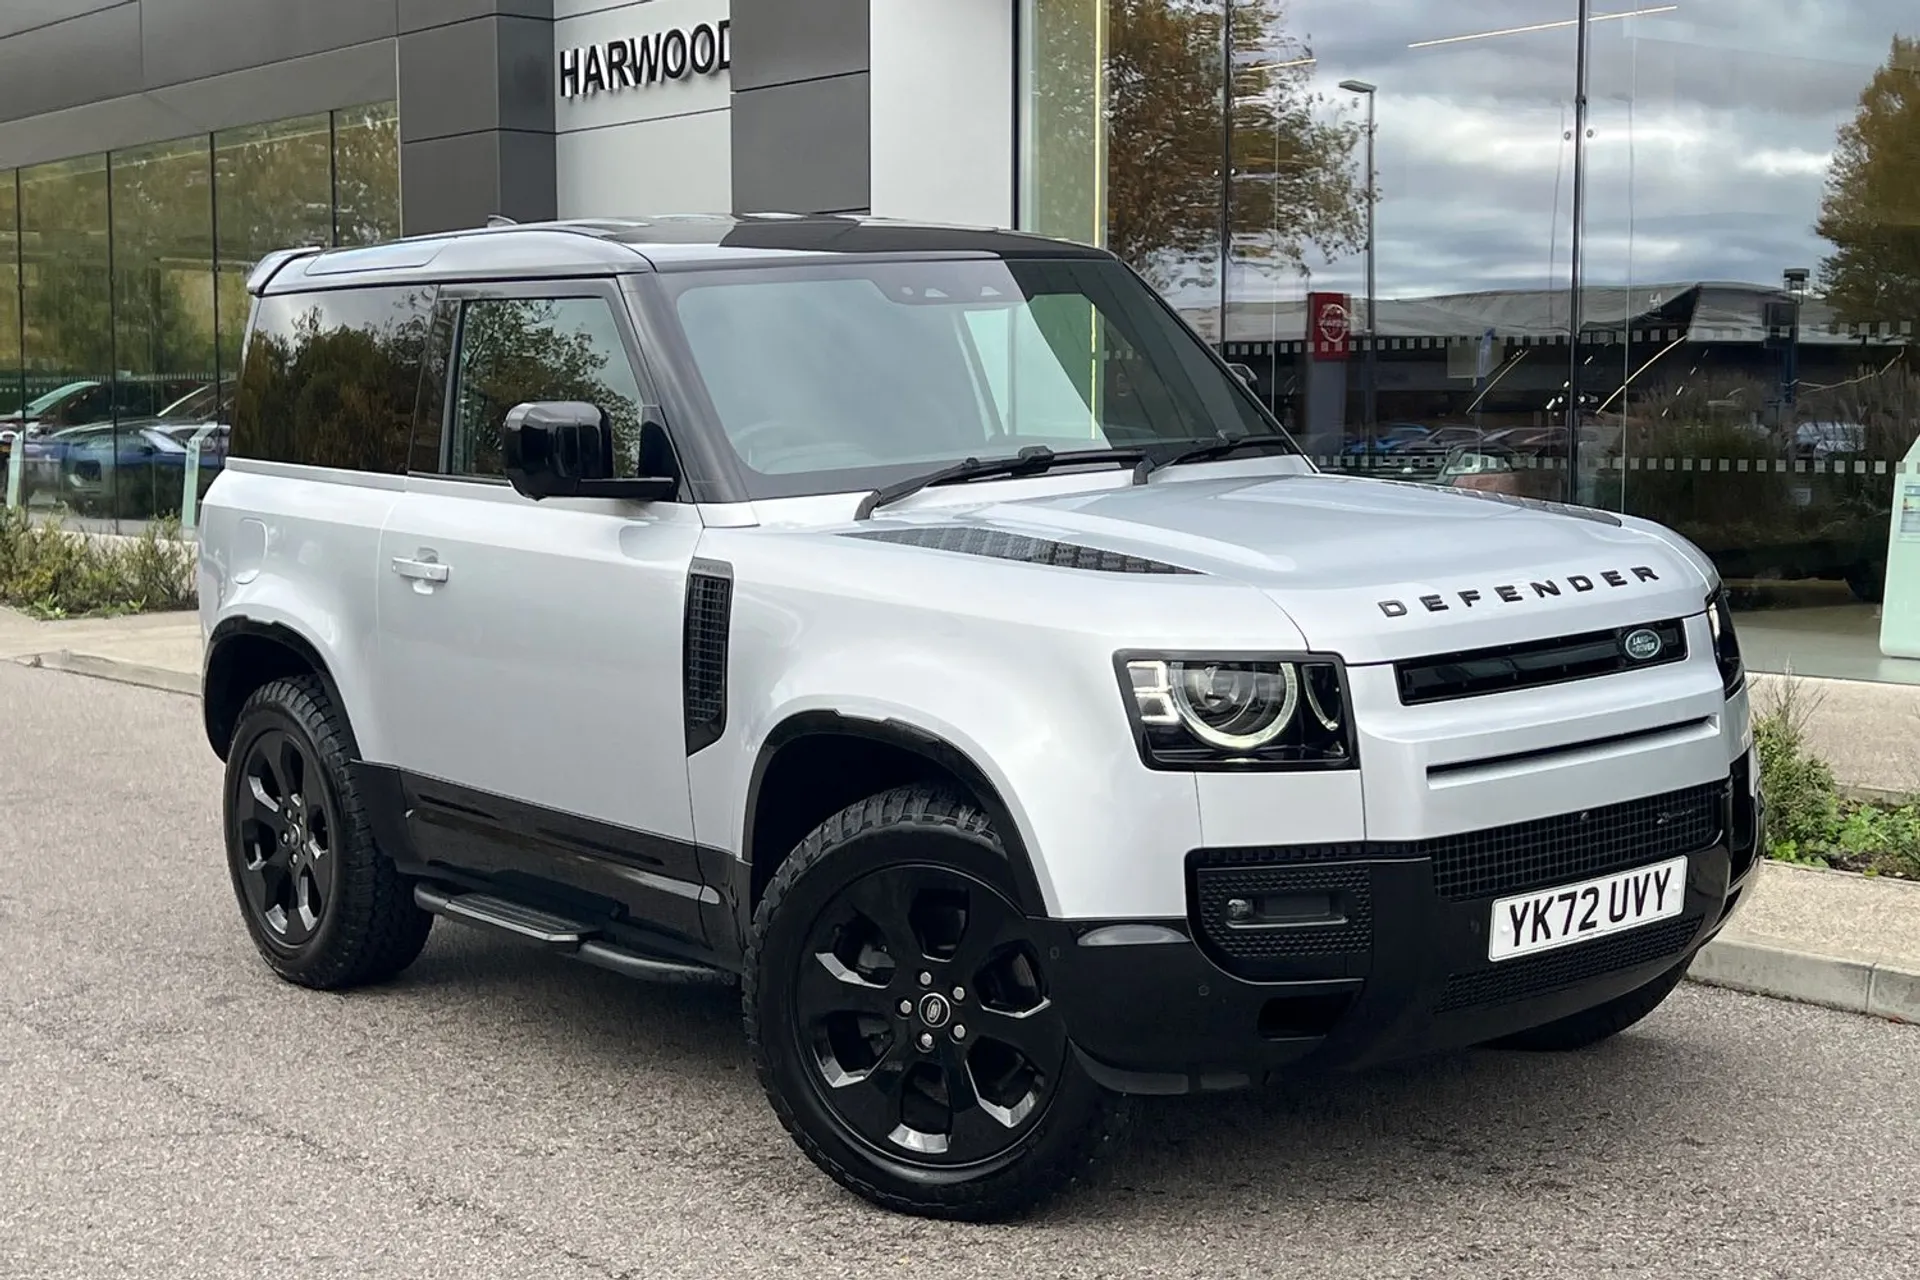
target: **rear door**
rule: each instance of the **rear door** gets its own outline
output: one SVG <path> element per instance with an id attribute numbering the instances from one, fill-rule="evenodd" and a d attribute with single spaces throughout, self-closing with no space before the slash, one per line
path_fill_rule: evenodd
<path id="1" fill-rule="evenodd" d="M 614 422 L 620 475 L 637 475 L 639 426 L 649 400 L 624 302 L 610 281 L 569 281 L 523 287 L 443 289 L 436 328 L 452 351 L 443 395 L 429 394 L 425 417 L 443 423 L 438 457 L 416 448 L 415 469 L 381 534 L 378 607 L 381 680 L 393 708 L 393 759 L 406 771 L 414 841 L 425 858 L 587 911 L 626 914 L 678 939 L 702 940 L 681 711 L 682 612 L 688 573 L 702 524 L 690 503 L 522 498 L 500 473 L 499 430 L 507 411 L 525 400 L 584 400 L 600 405 Z"/>

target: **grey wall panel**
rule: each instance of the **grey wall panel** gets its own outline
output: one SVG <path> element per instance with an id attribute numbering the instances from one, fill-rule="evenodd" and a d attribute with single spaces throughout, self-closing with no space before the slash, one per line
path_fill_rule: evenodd
<path id="1" fill-rule="evenodd" d="M 403 233 L 413 235 L 483 225 L 488 216 L 497 212 L 524 222 L 554 217 L 554 137 L 550 134 L 489 132 L 404 143 L 401 156 Z"/>
<path id="2" fill-rule="evenodd" d="M 397 0 L 142 0 L 139 6 L 145 87 L 151 88 L 242 69 L 397 35 Z"/>
<path id="3" fill-rule="evenodd" d="M 399 38 L 400 127 L 403 144 L 497 128 L 500 124 L 498 90 L 493 72 L 498 59 L 496 21 L 481 19 L 411 33 Z"/>
<path id="4" fill-rule="evenodd" d="M 553 25 L 550 20 L 508 15 L 498 19 L 497 60 L 496 69 L 501 127 L 508 130 L 551 133 L 555 130 L 555 63 Z"/>
<path id="5" fill-rule="evenodd" d="M 420 141 L 497 128 L 552 132 L 554 125 L 552 23 L 518 16 L 470 20 L 409 33 L 399 38 L 399 63 L 402 142 Z"/>
<path id="6" fill-rule="evenodd" d="M 0 0 L 0 37 L 76 17 L 125 3 L 135 3 L 137 0 Z"/>
<path id="7" fill-rule="evenodd" d="M 489 16 L 508 15 L 550 20 L 553 16 L 553 0 L 399 0 L 398 19 L 401 33 Z"/>
<path id="8" fill-rule="evenodd" d="M 869 0 L 812 0 L 804 4 L 789 0 L 731 0 L 731 74 L 733 88 L 743 91 L 812 79 L 862 72 L 869 68 Z"/>
<path id="9" fill-rule="evenodd" d="M 394 42 L 385 40 L 140 94 L 132 94 L 21 120 L 0 123 L 0 169 L 170 139 L 335 108 L 392 99 L 396 91 Z"/>
<path id="10" fill-rule="evenodd" d="M 867 208 L 870 200 L 870 113 L 868 75 L 862 73 L 733 93 L 732 102 L 732 160 L 734 208 L 739 211 L 836 212 Z"/>
<path id="11" fill-rule="evenodd" d="M 0 119 L 15 119 L 74 106 L 101 98 L 104 85 L 114 94 L 141 87 L 141 13 L 138 5 L 121 5 L 0 39 Z"/>

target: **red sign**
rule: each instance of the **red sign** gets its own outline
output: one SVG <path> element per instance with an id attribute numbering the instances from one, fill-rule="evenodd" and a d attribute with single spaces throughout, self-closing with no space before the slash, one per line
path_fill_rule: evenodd
<path id="1" fill-rule="evenodd" d="M 1308 335 L 1314 360 L 1347 360 L 1352 321 L 1348 294 L 1313 292 L 1308 294 Z"/>

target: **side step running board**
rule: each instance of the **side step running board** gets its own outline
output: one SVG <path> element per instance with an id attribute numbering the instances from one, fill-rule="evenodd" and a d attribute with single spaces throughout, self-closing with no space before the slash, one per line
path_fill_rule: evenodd
<path id="1" fill-rule="evenodd" d="M 526 940 L 608 970 L 642 980 L 678 984 L 729 985 L 735 981 L 734 975 L 705 965 L 642 954 L 599 939 L 599 927 L 482 893 L 452 893 L 424 884 L 415 885 L 414 900 L 422 909 L 452 921 L 478 926 Z"/>

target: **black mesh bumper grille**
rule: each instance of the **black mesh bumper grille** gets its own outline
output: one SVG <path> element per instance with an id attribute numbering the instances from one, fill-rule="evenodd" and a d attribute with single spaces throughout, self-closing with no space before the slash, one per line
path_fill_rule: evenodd
<path id="1" fill-rule="evenodd" d="M 1445 900 L 1468 901 L 1597 876 L 1709 847 L 1721 837 L 1728 784 L 1719 782 L 1601 807 L 1478 831 L 1393 846 L 1402 854 L 1432 859 L 1436 893 Z"/>
<path id="2" fill-rule="evenodd" d="M 1248 868 L 1196 868 L 1194 886 L 1194 905 L 1200 934 L 1232 972 L 1246 972 L 1266 961 L 1367 955 L 1372 946 L 1373 910 L 1370 874 L 1364 865 Z M 1236 916 L 1233 907 L 1240 903 L 1245 917 Z"/>
<path id="3" fill-rule="evenodd" d="M 1437 1014 L 1496 1006 L 1553 993 L 1611 973 L 1679 954 L 1703 924 L 1703 916 L 1693 915 L 1652 925 L 1610 938 L 1535 957 L 1507 961 L 1485 968 L 1451 975 L 1434 1009 Z"/>

